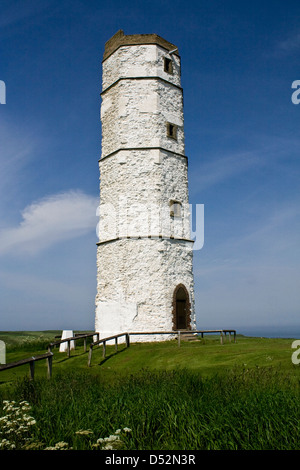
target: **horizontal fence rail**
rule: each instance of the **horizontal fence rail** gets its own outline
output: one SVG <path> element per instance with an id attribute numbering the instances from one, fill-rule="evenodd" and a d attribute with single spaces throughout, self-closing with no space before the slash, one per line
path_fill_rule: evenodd
<path id="1" fill-rule="evenodd" d="M 91 365 L 92 355 L 94 345 L 98 345 L 102 344 L 103 346 L 103 358 L 107 357 L 106 356 L 106 342 L 114 339 L 115 341 L 115 346 L 116 352 L 118 349 L 118 338 L 125 336 L 126 345 L 127 349 L 130 345 L 130 341 L 129 334 L 127 333 L 123 333 L 100 339 L 96 341 L 91 343 L 90 346 L 88 358 L 88 367 L 92 366 Z"/>
<path id="2" fill-rule="evenodd" d="M 202 339 L 203 338 L 205 333 L 206 334 L 213 334 L 220 333 L 220 341 L 222 345 L 224 342 L 224 335 L 226 341 L 226 336 L 228 332 L 229 336 L 229 341 L 231 341 L 231 335 L 233 332 L 234 338 L 234 342 L 236 342 L 236 330 L 232 329 L 220 329 L 218 330 L 187 330 L 181 331 L 183 330 L 162 331 L 140 332 L 131 332 L 127 334 L 132 335 L 168 335 L 172 334 L 178 336 L 178 344 L 180 347 L 180 342 L 182 334 L 183 335 L 196 335 L 201 334 Z"/>
<path id="3" fill-rule="evenodd" d="M 234 334 L 234 342 L 236 342 L 236 330 L 232 329 L 221 329 L 219 330 L 183 330 L 139 332 L 127 332 L 103 338 L 100 339 L 100 333 L 98 332 L 86 334 L 78 334 L 75 336 L 63 339 L 49 344 L 48 347 L 48 351 L 44 354 L 39 355 L 6 364 L 0 364 L 0 372 L 6 370 L 26 364 L 29 364 L 30 368 L 30 378 L 34 380 L 34 370 L 35 362 L 41 360 L 46 359 L 47 363 L 47 375 L 49 379 L 52 375 L 52 363 L 53 353 L 51 349 L 62 343 L 68 342 L 68 357 L 70 357 L 70 345 L 71 341 L 84 340 L 84 352 L 86 352 L 86 341 L 88 337 L 95 337 L 98 339 L 90 344 L 88 358 L 88 367 L 91 366 L 93 347 L 97 345 L 100 346 L 102 343 L 103 349 L 103 358 L 106 358 L 106 343 L 109 341 L 115 340 L 115 350 L 118 351 L 118 338 L 125 337 L 126 348 L 130 347 L 130 336 L 139 335 L 177 335 L 178 345 L 180 348 L 181 337 L 184 335 L 201 335 L 201 339 L 206 334 L 213 334 L 220 333 L 220 340 L 221 344 L 224 344 L 224 336 L 226 342 L 226 335 L 229 334 L 229 343 L 231 340 L 231 334 Z"/>
<path id="4" fill-rule="evenodd" d="M 92 337 L 96 336 L 99 341 L 99 333 L 90 333 L 88 334 L 76 334 L 75 336 L 67 338 L 54 342 L 50 343 L 48 346 L 48 352 L 51 352 L 52 348 L 53 348 L 61 344 L 66 342 L 68 343 L 67 347 L 67 351 L 68 357 L 70 357 L 70 353 L 71 347 L 70 348 L 71 342 L 72 341 L 76 342 L 78 340 L 84 339 L 84 352 L 86 352 L 87 347 L 86 349 L 87 339 L 88 337 Z"/>
<path id="5" fill-rule="evenodd" d="M 236 330 L 231 329 L 221 330 L 187 330 L 183 331 L 179 330 L 165 331 L 138 332 L 129 332 L 123 333 L 108 337 L 103 338 L 91 343 L 90 346 L 88 358 L 88 367 L 92 366 L 91 365 L 93 346 L 103 344 L 103 358 L 107 357 L 106 356 L 106 343 L 114 339 L 115 341 L 115 346 L 116 352 L 118 349 L 118 338 L 125 336 L 126 342 L 126 347 L 130 347 L 130 336 L 137 335 L 177 335 L 178 341 L 178 345 L 180 348 L 181 336 L 184 335 L 196 335 L 201 334 L 202 339 L 205 334 L 211 334 L 220 333 L 220 341 L 222 345 L 224 342 L 224 334 L 226 339 L 226 334 L 229 333 L 229 343 L 231 340 L 231 335 L 233 332 L 234 338 L 234 342 L 236 342 Z"/>
<path id="6" fill-rule="evenodd" d="M 33 381 L 34 377 L 34 370 L 35 362 L 44 359 L 48 360 L 47 361 L 47 374 L 48 378 L 50 378 L 52 374 L 52 360 L 53 354 L 52 352 L 48 352 L 42 355 L 34 356 L 14 362 L 2 365 L 0 365 L 0 371 L 6 370 L 24 365 L 25 364 L 29 364 L 30 368 L 30 377 Z"/>

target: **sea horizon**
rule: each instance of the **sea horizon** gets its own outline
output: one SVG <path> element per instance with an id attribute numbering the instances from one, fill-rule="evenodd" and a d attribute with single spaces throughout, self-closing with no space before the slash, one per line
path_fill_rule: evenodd
<path id="1" fill-rule="evenodd" d="M 232 329 L 237 331 L 235 332 L 242 335 L 254 337 L 277 338 L 283 338 L 300 339 L 300 325 L 258 325 L 256 326 L 252 325 L 247 326 L 233 326 Z M 221 329 L 223 328 L 217 327 L 205 326 L 197 327 L 197 329 L 202 330 L 200 329 L 207 330 Z M 223 329 L 229 329 L 232 327 L 225 326 Z"/>
<path id="2" fill-rule="evenodd" d="M 232 325 L 228 326 L 202 325 L 197 325 L 196 330 L 219 330 L 221 329 L 228 330 L 231 328 L 237 332 L 235 333 L 241 335 L 254 337 L 275 338 L 283 338 L 300 339 L 300 325 L 256 325 L 240 326 Z M 0 334 L 9 332 L 12 333 L 41 332 L 60 331 L 64 331 L 60 328 L 55 329 L 49 328 L 45 329 L 29 330 L 21 329 L 6 329 L 0 330 Z M 94 331 L 94 328 L 74 328 L 73 332 L 74 331 Z"/>

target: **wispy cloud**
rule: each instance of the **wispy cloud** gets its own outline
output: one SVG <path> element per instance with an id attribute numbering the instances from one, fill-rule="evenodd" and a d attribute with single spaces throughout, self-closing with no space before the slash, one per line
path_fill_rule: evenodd
<path id="1" fill-rule="evenodd" d="M 274 44 L 273 48 L 267 52 L 264 54 L 268 57 L 281 58 L 285 58 L 290 55 L 297 53 L 300 49 L 300 32 L 296 31 L 291 33 L 284 38 L 278 39 Z"/>
<path id="2" fill-rule="evenodd" d="M 220 182 L 244 172 L 251 168 L 260 164 L 260 160 L 257 154 L 250 152 L 243 152 L 217 158 L 203 165 L 199 171 L 199 173 L 193 177 L 190 184 L 191 188 L 201 188 L 201 191 Z M 197 185 L 193 180 L 193 178 L 197 178 Z"/>
<path id="3" fill-rule="evenodd" d="M 0 29 L 17 25 L 21 24 L 23 25 L 27 23 L 29 19 L 34 18 L 38 19 L 40 22 L 43 18 L 51 15 L 54 7 L 53 0 L 47 0 L 42 3 L 32 2 L 28 2 L 24 3 L 22 0 L 12 2 L 7 0 L 1 3 L 1 8 Z"/>
<path id="4" fill-rule="evenodd" d="M 296 201 L 290 202 L 288 205 L 277 201 L 276 205 L 263 208 L 256 205 L 254 210 L 248 211 L 248 217 L 239 226 L 235 224 L 235 231 L 231 236 L 227 236 L 223 241 L 218 240 L 218 244 L 214 252 L 217 256 L 217 260 L 213 260 L 212 267 L 217 265 L 219 269 L 221 265 L 227 267 L 232 265 L 245 267 L 246 264 L 259 266 L 277 264 L 282 266 L 297 263 L 297 257 L 299 260 L 299 253 L 298 244 L 300 224 L 300 208 Z"/>
<path id="5" fill-rule="evenodd" d="M 222 154 L 219 156 L 211 155 L 209 162 L 200 163 L 196 171 L 190 175 L 190 185 L 191 191 L 199 192 L 230 179 L 250 171 L 266 168 L 271 165 L 272 170 L 276 169 L 276 165 L 288 158 L 292 158 L 296 157 L 298 162 L 298 156 L 300 143 L 300 139 L 295 139 L 278 136 L 279 137 L 264 135 L 255 135 L 252 140 L 256 143 L 249 150 L 233 152 L 229 154 Z M 295 164 L 292 169 L 286 164 L 284 168 L 280 167 L 280 171 L 295 173 L 299 164 Z"/>
<path id="6" fill-rule="evenodd" d="M 277 206 L 272 208 L 272 212 L 266 217 L 264 223 L 261 223 L 260 218 L 249 233 L 234 242 L 234 246 L 238 246 L 239 244 L 246 249 L 247 245 L 262 248 L 266 256 L 271 253 L 274 260 L 282 251 L 288 250 L 291 256 L 295 256 L 298 245 L 299 231 L 299 223 L 300 209 L 298 204 L 292 203 L 288 206 L 278 203 Z"/>
<path id="7" fill-rule="evenodd" d="M 235 326 L 260 324 L 273 325 L 277 321 L 279 325 L 284 325 L 288 318 L 291 323 L 297 324 L 297 317 L 299 310 L 300 295 L 298 286 L 300 273 L 299 266 L 299 222 L 300 208 L 295 202 L 288 207 L 279 204 L 270 211 L 269 215 L 253 217 L 238 232 L 227 238 L 216 243 L 212 242 L 207 250 L 203 250 L 196 254 L 194 271 L 197 297 L 196 302 L 200 324 L 206 321 L 207 327 L 228 327 L 228 320 Z"/>
<path id="8" fill-rule="evenodd" d="M 97 198 L 91 196 L 78 191 L 71 191 L 54 195 L 40 200 L 26 207 L 22 213 L 22 220 L 18 226 L 5 229 L 0 232 L 0 255 L 10 253 L 31 255 L 36 254 L 61 241 L 75 238 L 87 233 L 94 229 L 96 238 L 96 218 Z"/>
<path id="9" fill-rule="evenodd" d="M 0 175 L 1 179 L 0 190 L 0 228 L 4 227 L 10 224 L 10 220 L 16 216 L 15 210 L 19 211 L 19 205 L 24 198 L 24 187 L 30 184 L 30 179 L 31 175 L 28 174 L 28 170 L 35 161 L 43 139 L 39 133 L 28 124 L 21 125 L 16 122 L 11 122 L 9 118 L 0 117 Z"/>
<path id="10" fill-rule="evenodd" d="M 278 50 L 287 53 L 292 53 L 299 50 L 300 48 L 300 32 L 298 32 L 279 42 L 277 46 Z"/>
<path id="11" fill-rule="evenodd" d="M 15 177 L 17 171 L 23 168 L 26 163 L 31 159 L 38 140 L 34 133 L 23 126 L 21 130 L 15 125 L 1 119 L 0 122 L 0 139 L 1 143 L 0 154 L 0 164 L 1 186 L 10 180 L 12 173 Z"/>

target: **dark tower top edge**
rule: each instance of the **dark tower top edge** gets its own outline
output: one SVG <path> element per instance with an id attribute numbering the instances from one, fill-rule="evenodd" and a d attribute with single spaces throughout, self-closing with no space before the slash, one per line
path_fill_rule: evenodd
<path id="1" fill-rule="evenodd" d="M 105 44 L 105 48 L 104 52 L 103 61 L 104 61 L 121 46 L 136 45 L 156 44 L 170 51 L 174 51 L 174 54 L 179 55 L 177 47 L 173 44 L 156 34 L 144 34 L 124 35 L 123 30 L 119 30 L 116 34 L 109 39 Z"/>

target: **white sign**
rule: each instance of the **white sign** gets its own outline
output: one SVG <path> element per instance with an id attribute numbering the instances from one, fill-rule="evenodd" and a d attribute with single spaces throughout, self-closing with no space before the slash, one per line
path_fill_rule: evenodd
<path id="1" fill-rule="evenodd" d="M 0 340 L 0 364 L 6 364 L 6 347 L 5 342 Z"/>
<path id="2" fill-rule="evenodd" d="M 72 338 L 74 335 L 72 330 L 63 330 L 61 339 L 64 340 L 62 339 Z M 60 344 L 60 347 L 59 352 L 66 352 L 68 348 L 68 343 L 66 342 L 64 342 Z M 75 349 L 75 343 L 73 339 L 71 342 L 70 340 L 70 349 Z"/>

